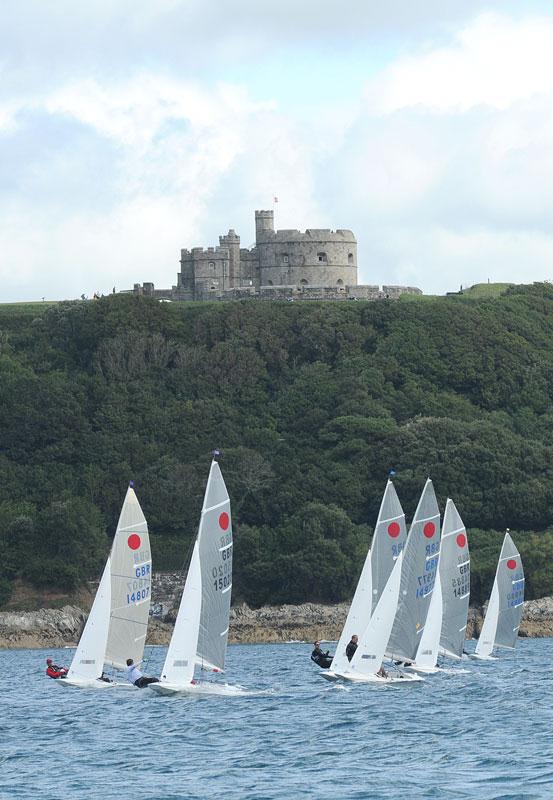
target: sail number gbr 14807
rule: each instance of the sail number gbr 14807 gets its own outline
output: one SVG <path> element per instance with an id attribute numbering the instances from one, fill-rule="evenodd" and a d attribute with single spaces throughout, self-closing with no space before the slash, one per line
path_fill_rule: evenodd
<path id="1" fill-rule="evenodd" d="M 135 575 L 133 580 L 127 582 L 127 588 L 126 601 L 128 605 L 141 602 L 150 596 L 150 581 L 151 573 L 150 564 L 135 567 Z"/>

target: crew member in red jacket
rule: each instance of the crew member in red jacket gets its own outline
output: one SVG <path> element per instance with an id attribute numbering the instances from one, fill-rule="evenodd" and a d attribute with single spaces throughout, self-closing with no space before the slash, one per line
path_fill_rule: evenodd
<path id="1" fill-rule="evenodd" d="M 61 678 L 66 676 L 68 671 L 67 668 L 58 666 L 54 664 L 51 658 L 46 659 L 47 666 L 46 673 L 50 678 L 56 679 Z"/>

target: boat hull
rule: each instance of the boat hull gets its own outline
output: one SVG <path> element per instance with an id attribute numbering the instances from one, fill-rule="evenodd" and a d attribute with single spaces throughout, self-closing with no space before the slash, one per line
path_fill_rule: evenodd
<path id="1" fill-rule="evenodd" d="M 149 684 L 148 688 L 158 695 L 169 696 L 193 696 L 198 695 L 243 696 L 246 692 L 241 687 L 223 684 L 208 682 L 196 681 L 193 683 L 182 685 L 165 682 L 161 682 Z"/>
<path id="2" fill-rule="evenodd" d="M 339 680 L 340 680 L 340 676 L 336 673 L 330 670 L 326 670 L 319 673 L 321 677 L 330 682 L 335 682 Z"/>
<path id="3" fill-rule="evenodd" d="M 74 688 L 100 690 L 120 688 L 126 688 L 126 684 L 120 684 L 113 682 L 102 681 L 98 679 L 59 678 L 56 682 L 57 684 Z M 134 688 L 129 683 L 127 688 Z"/>
<path id="4" fill-rule="evenodd" d="M 392 673 L 385 677 L 375 675 L 361 675 L 353 673 L 346 673 L 338 675 L 338 677 L 348 682 L 357 683 L 379 685 L 383 686 L 388 685 L 407 685 L 411 683 L 415 683 L 424 682 L 424 678 L 419 675 L 415 674 Z"/>
<path id="5" fill-rule="evenodd" d="M 476 660 L 485 661 L 494 661 L 499 660 L 495 657 L 490 655 L 480 655 L 476 653 L 472 653 L 469 657 Z"/>
<path id="6" fill-rule="evenodd" d="M 411 672 L 417 674 L 428 675 L 435 674 L 444 670 L 436 666 L 432 667 L 428 666 L 428 667 L 420 665 L 414 663 L 409 666 L 403 667 L 407 672 Z"/>

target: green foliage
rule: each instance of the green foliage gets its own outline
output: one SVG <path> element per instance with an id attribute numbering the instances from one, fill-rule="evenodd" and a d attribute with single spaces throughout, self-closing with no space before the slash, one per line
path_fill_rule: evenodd
<path id="1" fill-rule="evenodd" d="M 526 565 L 528 597 L 553 593 L 551 509 L 553 505 L 553 285 L 484 286 L 450 298 L 412 298 L 405 302 L 161 304 L 147 298 L 111 296 L 95 302 L 0 306 L 0 555 L 3 565 L 0 605 L 7 602 L 14 579 L 23 578 L 39 586 L 73 589 L 86 578 L 98 575 L 113 533 L 129 478 L 133 478 L 151 529 L 156 567 L 181 569 L 197 528 L 211 452 L 217 446 L 224 451 L 222 466 L 231 496 L 236 533 L 234 597 L 256 604 L 267 602 L 333 601 L 348 598 L 356 582 L 390 467 L 397 469 L 396 486 L 408 516 L 413 513 L 426 476 L 432 476 L 442 507 L 451 495 L 468 526 L 473 562 L 473 602 L 484 601 L 490 587 L 505 527 L 513 529 Z"/>

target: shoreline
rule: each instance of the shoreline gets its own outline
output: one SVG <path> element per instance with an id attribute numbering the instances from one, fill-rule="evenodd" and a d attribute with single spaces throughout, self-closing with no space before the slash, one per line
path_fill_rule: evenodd
<path id="1" fill-rule="evenodd" d="M 258 609 L 251 609 L 245 604 L 232 607 L 230 617 L 229 644 L 246 643 L 312 642 L 317 639 L 332 641 L 338 640 L 350 604 L 325 605 L 312 603 L 299 605 L 264 606 Z M 0 649 L 23 649 L 58 648 L 76 646 L 87 618 L 87 613 L 78 607 L 68 605 L 61 609 L 43 609 L 27 612 L 12 611 L 0 612 Z M 553 597 L 525 602 L 523 618 L 520 630 L 520 637 L 540 638 L 553 636 Z M 167 614 L 164 619 L 151 616 L 146 641 L 147 645 L 168 645 L 173 629 L 173 619 Z M 469 608 L 467 638 L 472 638 L 479 635 L 483 617 L 481 608 Z"/>

